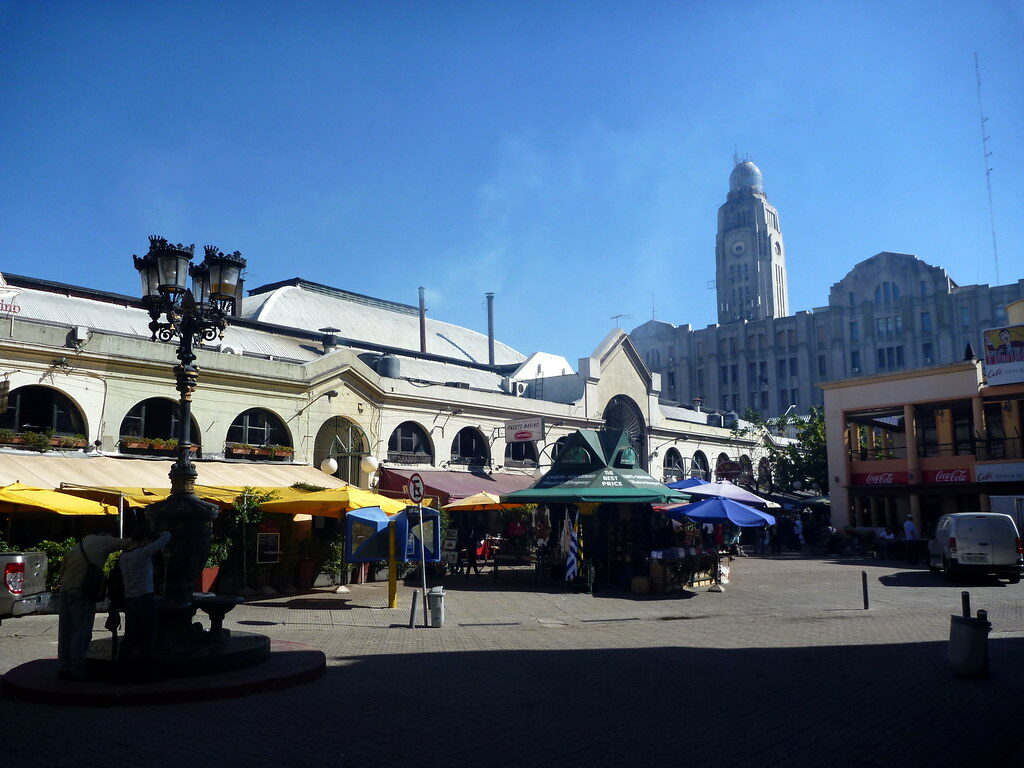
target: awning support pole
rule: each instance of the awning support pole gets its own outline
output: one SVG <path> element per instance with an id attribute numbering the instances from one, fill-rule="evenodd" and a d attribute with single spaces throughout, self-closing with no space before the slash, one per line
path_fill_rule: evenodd
<path id="1" fill-rule="evenodd" d="M 395 521 L 391 520 L 388 524 L 388 607 L 394 609 L 398 607 L 397 582 L 397 571 L 396 538 Z"/>

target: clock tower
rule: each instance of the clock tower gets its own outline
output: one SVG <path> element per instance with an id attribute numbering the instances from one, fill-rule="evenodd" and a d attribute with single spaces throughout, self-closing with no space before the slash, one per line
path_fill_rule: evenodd
<path id="1" fill-rule="evenodd" d="M 726 324 L 744 319 L 755 320 L 788 316 L 788 291 L 784 245 L 776 209 L 768 202 L 764 192 L 761 172 L 753 162 L 745 160 L 736 164 L 730 175 L 730 190 L 726 201 L 718 210 L 718 232 L 716 240 L 716 278 L 719 324 Z"/>

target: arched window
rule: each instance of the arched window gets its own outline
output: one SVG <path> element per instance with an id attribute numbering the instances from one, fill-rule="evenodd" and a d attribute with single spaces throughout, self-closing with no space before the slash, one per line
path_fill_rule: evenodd
<path id="1" fill-rule="evenodd" d="M 86 429 L 84 417 L 76 405 L 63 393 L 50 387 L 35 385 L 29 385 L 14 389 L 10 394 L 7 401 L 7 408 L 0 419 L 0 428 L 18 434 L 29 432 L 38 433 L 51 432 L 55 435 L 76 438 L 76 446 L 79 441 L 84 446 Z"/>
<path id="2" fill-rule="evenodd" d="M 391 434 L 388 445 L 388 462 L 411 464 L 433 464 L 434 458 L 432 445 L 429 437 L 423 428 L 414 422 L 408 421 L 399 425 Z"/>
<path id="3" fill-rule="evenodd" d="M 744 454 L 740 457 L 739 462 L 741 470 L 738 482 L 744 485 L 750 486 L 754 485 L 755 481 L 753 470 L 752 462 L 749 456 Z"/>
<path id="4" fill-rule="evenodd" d="M 632 399 L 624 395 L 615 395 L 606 405 L 603 412 L 606 428 L 613 430 L 622 430 L 626 432 L 631 444 L 639 459 L 639 467 L 647 469 L 646 436 L 646 426 L 641 409 Z"/>
<path id="5" fill-rule="evenodd" d="M 665 455 L 663 466 L 663 482 L 673 482 L 684 478 L 685 474 L 683 466 L 683 460 L 678 450 L 674 448 L 669 448 Z"/>
<path id="6" fill-rule="evenodd" d="M 532 441 L 525 441 L 523 442 L 511 442 L 506 444 L 504 460 L 504 465 L 508 467 L 533 468 L 537 466 L 538 462 L 536 446 Z"/>
<path id="7" fill-rule="evenodd" d="M 292 439 L 286 427 L 280 418 L 266 409 L 255 408 L 245 411 L 235 418 L 228 430 L 226 452 L 231 455 L 262 459 L 267 458 L 282 459 L 292 455 Z"/>
<path id="8" fill-rule="evenodd" d="M 757 480 L 759 489 L 767 491 L 771 489 L 773 484 L 772 475 L 770 464 L 767 458 L 761 458 L 758 463 Z"/>
<path id="9" fill-rule="evenodd" d="M 367 455 L 368 442 L 363 432 L 357 425 L 341 416 L 334 416 L 326 421 L 319 429 L 314 444 L 314 465 L 318 467 L 325 458 L 334 458 L 338 465 L 335 476 L 351 484 L 358 485 L 360 478 L 360 460 Z"/>
<path id="10" fill-rule="evenodd" d="M 565 447 L 565 445 L 568 440 L 568 436 L 565 436 L 558 438 L 552 446 L 551 451 L 551 455 L 552 463 L 558 461 L 561 454 Z"/>
<path id="11" fill-rule="evenodd" d="M 691 477 L 699 477 L 707 481 L 711 481 L 711 475 L 709 463 L 705 454 L 701 451 L 697 451 L 693 456 L 690 473 Z"/>
<path id="12" fill-rule="evenodd" d="M 456 464 L 474 466 L 483 466 L 489 464 L 489 449 L 483 436 L 478 430 L 467 426 L 458 432 L 453 441 L 451 451 L 451 463 Z"/>
<path id="13" fill-rule="evenodd" d="M 180 404 L 174 400 L 158 397 L 145 400 L 135 405 L 122 420 L 119 432 L 119 445 L 121 452 L 137 454 L 167 454 L 176 451 L 181 429 Z M 201 442 L 201 433 L 193 416 L 190 427 L 190 440 L 197 450 Z"/>

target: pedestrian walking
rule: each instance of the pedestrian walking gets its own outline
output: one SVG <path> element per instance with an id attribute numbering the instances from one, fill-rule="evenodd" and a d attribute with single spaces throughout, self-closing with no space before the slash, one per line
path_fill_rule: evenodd
<path id="1" fill-rule="evenodd" d="M 793 523 L 793 539 L 795 547 L 798 551 L 803 551 L 805 541 L 803 533 L 803 522 L 798 514 Z"/>
<path id="2" fill-rule="evenodd" d="M 147 524 L 142 523 L 133 530 L 130 544 L 120 556 L 119 562 L 124 584 L 124 598 L 125 632 L 118 655 L 118 662 L 121 676 L 139 679 L 149 679 L 154 675 L 153 662 L 157 627 L 158 605 L 154 587 L 153 557 L 169 542 L 171 535 L 167 530 L 156 538 Z"/>
<path id="3" fill-rule="evenodd" d="M 97 601 L 101 599 L 103 566 L 111 553 L 122 549 L 130 543 L 130 539 L 116 538 L 108 534 L 89 534 L 80 543 L 64 554 L 59 578 L 58 657 L 58 676 L 62 679 L 80 680 L 86 677 L 86 659 L 89 645 L 91 640 Z"/>

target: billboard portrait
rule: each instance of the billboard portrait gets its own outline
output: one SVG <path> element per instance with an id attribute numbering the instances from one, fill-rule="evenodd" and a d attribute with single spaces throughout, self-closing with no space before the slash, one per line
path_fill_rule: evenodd
<path id="1" fill-rule="evenodd" d="M 1024 382 L 1024 324 L 984 330 L 983 335 L 983 346 L 984 352 L 983 365 L 985 375 L 990 385 L 995 385 Z"/>

